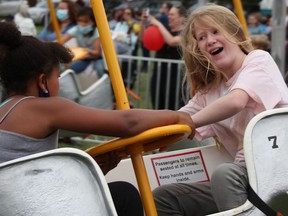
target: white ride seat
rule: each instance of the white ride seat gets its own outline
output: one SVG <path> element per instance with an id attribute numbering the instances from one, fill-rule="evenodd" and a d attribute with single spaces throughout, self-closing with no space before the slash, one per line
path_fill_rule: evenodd
<path id="1" fill-rule="evenodd" d="M 117 215 L 107 183 L 101 170 L 95 161 L 86 153 L 77 149 L 67 148 L 62 148 L 32 155 L 10 161 L 0 164 L 0 216 L 13 216 L 17 215 L 34 216 L 78 216 L 82 215 L 89 216 L 115 216 Z"/>
<path id="2" fill-rule="evenodd" d="M 280 212 L 284 215 L 288 215 L 288 205 L 287 207 L 288 199 L 288 149 L 288 108 L 280 108 L 278 109 L 270 110 L 259 114 L 252 119 L 246 128 L 244 140 L 244 149 L 250 185 L 262 200 L 275 210 Z M 255 207 L 247 200 L 243 205 L 231 210 L 210 215 L 217 216 L 228 216 L 235 215 L 248 216 L 246 215 L 257 216 L 264 215 L 259 209 Z"/>
<path id="3" fill-rule="evenodd" d="M 77 76 L 73 70 L 68 69 L 62 73 L 59 80 L 60 84 L 60 88 L 59 95 L 60 96 L 70 99 L 82 105 L 102 109 L 113 109 L 113 101 L 111 85 L 109 75 L 105 74 L 99 79 L 92 84 L 83 91 L 81 85 L 78 75 Z"/>

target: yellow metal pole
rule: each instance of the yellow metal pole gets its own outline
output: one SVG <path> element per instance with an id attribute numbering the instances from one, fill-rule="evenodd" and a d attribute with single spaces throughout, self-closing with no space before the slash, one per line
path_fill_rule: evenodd
<path id="1" fill-rule="evenodd" d="M 62 39 L 59 25 L 56 15 L 53 3 L 52 4 L 52 0 L 47 0 L 50 13 L 51 19 L 54 29 L 58 43 L 62 44 Z"/>
<path id="2" fill-rule="evenodd" d="M 131 159 L 133 166 L 140 193 L 142 198 L 143 205 L 145 212 L 146 216 L 157 216 L 157 212 L 153 197 L 151 190 L 150 184 L 146 170 L 142 155 L 143 150 L 143 146 L 139 145 L 131 145 L 127 147 L 127 153 L 131 155 Z"/>
<path id="3" fill-rule="evenodd" d="M 242 25 L 244 32 L 246 36 L 249 36 L 249 32 L 247 26 L 245 17 L 243 11 L 242 3 L 241 0 L 233 0 L 234 7 L 236 12 L 236 14 L 239 20 Z"/>
<path id="4" fill-rule="evenodd" d="M 130 109 L 129 102 L 127 96 L 118 61 L 113 43 L 110 32 L 107 19 L 102 0 L 90 0 L 99 32 L 102 46 L 104 51 L 105 56 L 115 96 L 118 108 L 119 109 Z M 157 216 L 157 213 L 151 190 L 148 178 L 142 156 L 143 145 L 139 144 L 139 146 L 133 145 L 127 148 L 126 152 L 131 155 L 131 158 L 136 176 L 144 207 L 147 216 Z"/>
<path id="5" fill-rule="evenodd" d="M 103 48 L 112 84 L 118 108 L 119 109 L 130 109 L 129 103 L 125 89 L 123 80 L 118 61 L 113 43 L 107 19 L 102 0 L 90 0 L 99 32 L 102 46 Z"/>
<path id="6" fill-rule="evenodd" d="M 57 19 L 53 3 L 52 4 L 52 0 L 47 0 L 50 13 L 51 19 L 54 29 L 58 43 L 62 44 L 62 38 L 61 36 L 59 24 Z"/>

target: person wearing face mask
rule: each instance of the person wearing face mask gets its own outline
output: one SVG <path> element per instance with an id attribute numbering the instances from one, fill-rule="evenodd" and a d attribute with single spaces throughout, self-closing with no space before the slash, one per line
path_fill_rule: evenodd
<path id="1" fill-rule="evenodd" d="M 78 8 L 76 4 L 73 2 L 69 0 L 62 0 L 59 4 L 56 10 L 56 14 L 60 29 L 62 35 L 66 34 L 68 30 L 75 26 L 76 24 L 76 16 Z M 56 39 L 56 34 L 54 30 L 52 22 L 50 22 L 48 26 L 41 31 L 38 36 L 39 39 L 45 41 L 55 41 Z"/>
<path id="2" fill-rule="evenodd" d="M 77 25 L 72 28 L 64 35 L 62 39 L 63 43 L 64 43 L 72 38 L 75 38 L 79 47 L 87 49 L 87 55 L 81 59 L 70 64 L 70 68 L 76 72 L 76 73 L 80 73 L 84 71 L 91 63 L 93 63 L 93 67 L 97 72 L 99 78 L 105 73 L 105 69 L 104 64 L 102 57 L 102 52 L 98 30 L 97 30 L 94 16 L 92 8 L 88 7 L 82 7 L 77 15 Z"/>

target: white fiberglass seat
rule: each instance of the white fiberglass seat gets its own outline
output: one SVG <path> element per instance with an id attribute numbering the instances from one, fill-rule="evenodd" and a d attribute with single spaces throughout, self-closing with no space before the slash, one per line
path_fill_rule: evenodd
<path id="1" fill-rule="evenodd" d="M 250 185 L 258 195 L 263 200 L 276 211 L 280 212 L 284 215 L 288 215 L 288 165 L 288 108 L 278 108 L 280 109 L 269 110 L 259 114 L 252 119 L 246 128 L 244 140 L 244 149 Z M 257 216 L 264 215 L 259 209 L 255 207 L 247 200 L 243 205 L 234 209 L 223 212 L 212 214 L 214 216 L 227 216 L 236 215 L 247 216 L 245 215 Z"/>
<path id="2" fill-rule="evenodd" d="M 86 153 L 77 149 L 67 148 L 62 148 L 32 155 L 10 161 L 0 164 L 0 216 L 7 216 L 23 215 L 28 216 L 78 216 L 82 215 L 89 216 L 115 216 L 117 215 L 107 183 L 101 170 L 95 161 Z"/>
<path id="3" fill-rule="evenodd" d="M 78 75 L 72 70 L 68 69 L 63 72 L 59 80 L 60 84 L 60 88 L 59 95 L 60 96 L 70 99 L 82 105 L 102 109 L 113 109 L 113 99 L 111 85 L 109 75 L 105 74 L 99 79 L 94 81 L 89 87 L 85 87 L 85 90 L 81 90 L 83 89 L 83 82 L 81 82 Z"/>

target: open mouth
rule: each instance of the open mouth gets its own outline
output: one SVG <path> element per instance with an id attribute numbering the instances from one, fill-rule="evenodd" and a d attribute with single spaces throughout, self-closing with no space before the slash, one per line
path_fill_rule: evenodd
<path id="1" fill-rule="evenodd" d="M 214 50 L 211 52 L 209 53 L 214 56 L 218 54 L 223 51 L 223 47 L 219 48 L 218 48 Z"/>

